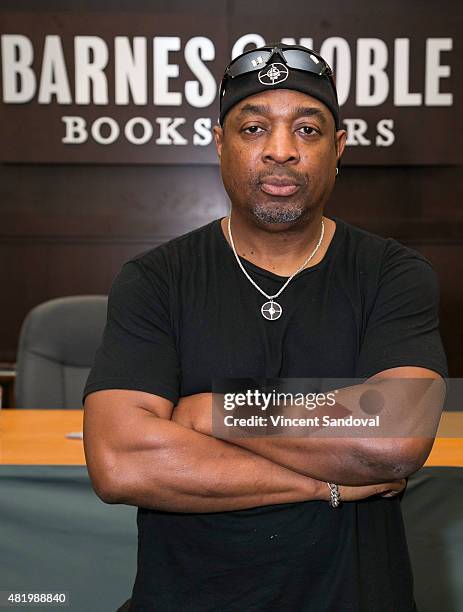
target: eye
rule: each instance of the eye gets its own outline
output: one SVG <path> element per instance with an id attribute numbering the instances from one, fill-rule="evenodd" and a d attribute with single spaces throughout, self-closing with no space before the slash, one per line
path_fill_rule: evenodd
<path id="1" fill-rule="evenodd" d="M 243 132 L 252 135 L 261 133 L 263 130 L 264 129 L 259 126 L 255 125 L 251 125 L 243 129 Z"/>
<path id="2" fill-rule="evenodd" d="M 310 136 L 314 135 L 319 134 L 319 130 L 311 126 L 303 126 L 297 131 L 301 131 L 303 134 L 304 135 Z"/>

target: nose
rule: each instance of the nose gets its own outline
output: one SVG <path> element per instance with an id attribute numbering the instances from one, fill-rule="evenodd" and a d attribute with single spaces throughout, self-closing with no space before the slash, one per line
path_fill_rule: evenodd
<path id="1" fill-rule="evenodd" d="M 282 126 L 275 126 L 268 135 L 266 139 L 264 148 L 262 152 L 263 160 L 268 163 L 287 164 L 299 162 L 299 153 L 296 141 L 296 136 L 288 127 Z"/>

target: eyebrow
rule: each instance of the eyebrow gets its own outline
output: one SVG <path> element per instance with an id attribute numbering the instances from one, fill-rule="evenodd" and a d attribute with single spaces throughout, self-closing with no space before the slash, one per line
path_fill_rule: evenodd
<path id="1" fill-rule="evenodd" d="M 299 106 L 294 109 L 293 114 L 297 116 L 316 117 L 326 126 L 327 120 L 325 114 L 320 108 L 316 107 L 303 106 Z M 251 114 L 269 115 L 271 112 L 269 106 L 265 105 L 246 104 L 241 109 L 238 115 L 239 117 Z"/>
<path id="2" fill-rule="evenodd" d="M 322 110 L 317 107 L 297 107 L 295 110 L 295 114 L 298 116 L 317 117 L 324 125 L 328 122 L 325 114 Z"/>

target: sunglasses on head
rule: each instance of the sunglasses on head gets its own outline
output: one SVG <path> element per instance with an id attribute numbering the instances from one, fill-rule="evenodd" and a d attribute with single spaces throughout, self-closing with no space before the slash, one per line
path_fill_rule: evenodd
<path id="1" fill-rule="evenodd" d="M 327 62 L 320 56 L 309 49 L 305 50 L 300 48 L 282 48 L 277 46 L 261 48 L 249 51 L 240 56 L 231 62 L 227 68 L 221 83 L 220 89 L 221 93 L 227 80 L 249 73 L 260 70 L 267 65 L 270 59 L 277 55 L 281 58 L 288 68 L 304 71 L 320 76 L 328 76 L 334 90 L 336 91 L 333 79 L 333 73 Z"/>

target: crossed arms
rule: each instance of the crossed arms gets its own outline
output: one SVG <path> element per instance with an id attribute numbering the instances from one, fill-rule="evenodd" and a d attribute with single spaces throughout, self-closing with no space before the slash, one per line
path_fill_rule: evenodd
<path id="1" fill-rule="evenodd" d="M 342 484 L 341 497 L 346 501 L 367 497 L 374 494 L 393 495 L 403 488 L 402 479 L 420 468 L 432 448 L 433 438 L 361 439 L 336 439 L 294 438 L 258 439 L 242 438 L 231 441 L 217 440 L 205 424 L 210 408 L 210 394 L 203 394 L 182 398 L 176 407 L 166 399 L 143 392 L 113 389 L 91 393 L 85 401 L 84 426 L 84 447 L 90 476 L 96 492 L 106 503 L 122 503 L 161 510 L 181 512 L 215 512 L 310 500 L 329 500 L 327 480 Z M 430 370 L 412 367 L 387 370 L 376 375 L 375 379 L 392 377 L 429 378 L 441 379 L 439 375 Z"/>

